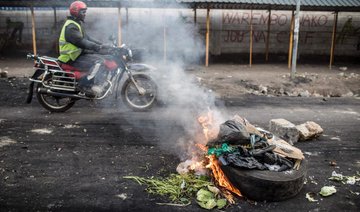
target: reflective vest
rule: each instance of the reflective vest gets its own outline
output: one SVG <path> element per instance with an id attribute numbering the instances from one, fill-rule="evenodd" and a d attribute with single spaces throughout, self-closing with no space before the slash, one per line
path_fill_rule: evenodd
<path id="1" fill-rule="evenodd" d="M 75 61 L 82 51 L 82 49 L 66 41 L 65 36 L 65 31 L 66 27 L 70 24 L 75 24 L 79 29 L 83 37 L 83 35 L 82 30 L 80 24 L 72 20 L 67 20 L 62 28 L 59 40 L 59 49 L 60 55 L 58 58 L 61 62 L 66 63 L 70 60 Z"/>

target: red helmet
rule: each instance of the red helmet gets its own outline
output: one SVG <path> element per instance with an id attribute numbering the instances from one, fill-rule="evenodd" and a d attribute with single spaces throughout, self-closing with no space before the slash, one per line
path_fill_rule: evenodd
<path id="1" fill-rule="evenodd" d="M 79 15 L 80 10 L 86 10 L 87 8 L 86 4 L 84 2 L 80 1 L 77 1 L 73 2 L 70 6 L 69 11 L 70 9 L 70 14 L 75 17 L 78 18 L 80 18 L 80 13 Z"/>

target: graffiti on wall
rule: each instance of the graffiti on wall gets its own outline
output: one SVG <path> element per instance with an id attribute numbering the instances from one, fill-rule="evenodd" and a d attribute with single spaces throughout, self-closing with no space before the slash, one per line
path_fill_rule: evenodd
<path id="1" fill-rule="evenodd" d="M 21 46 L 22 42 L 22 36 L 24 27 L 24 23 L 19 21 L 12 21 L 8 16 L 6 19 L 6 25 L 5 32 L 1 33 L 0 36 L 0 53 L 2 53 L 3 52 L 5 48 L 12 46 L 18 47 Z"/>
<path id="2" fill-rule="evenodd" d="M 253 34 L 253 43 L 266 43 L 267 27 L 269 21 L 271 30 L 270 34 L 275 37 L 274 41 L 278 43 L 288 43 L 290 30 L 291 18 L 291 14 L 274 13 L 270 15 L 270 22 L 268 13 L 250 12 L 232 12 L 224 11 L 222 15 L 223 35 L 223 42 L 228 43 L 237 43 L 248 42 L 247 38 L 250 36 L 250 24 L 254 25 Z M 300 31 L 300 42 L 305 44 L 312 43 L 316 33 L 318 28 L 327 26 L 333 23 L 329 23 L 329 17 L 324 14 L 317 15 L 315 14 L 305 14 L 300 16 L 300 27 L 308 29 L 305 31 Z M 229 28 L 233 28 L 236 27 L 239 29 L 226 29 Z"/>
<path id="3" fill-rule="evenodd" d="M 345 23 L 340 31 L 337 36 L 336 43 L 339 44 L 343 44 L 346 40 L 348 38 L 351 36 L 355 36 L 358 38 L 356 48 L 357 46 L 357 50 L 360 50 L 360 27 L 356 28 L 353 23 L 352 18 L 353 17 L 348 17 L 347 21 Z"/>

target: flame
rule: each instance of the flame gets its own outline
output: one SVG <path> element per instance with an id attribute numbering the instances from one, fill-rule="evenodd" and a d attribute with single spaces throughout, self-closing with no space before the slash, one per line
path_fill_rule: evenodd
<path id="1" fill-rule="evenodd" d="M 232 193 L 237 195 L 241 197 L 242 195 L 240 191 L 230 183 L 230 182 L 226 176 L 223 172 L 219 164 L 215 155 L 210 155 L 206 157 L 209 159 L 209 162 L 206 166 L 206 168 L 210 169 L 212 172 L 215 183 L 216 184 L 225 189 L 222 189 L 222 192 L 226 199 L 231 203 L 235 203 Z M 211 139 L 216 137 L 219 131 L 218 128 L 214 127 L 214 119 L 211 111 L 210 111 L 206 114 L 208 115 L 198 117 L 198 122 L 200 123 L 203 128 L 203 132 L 207 142 Z M 206 146 L 201 144 L 197 144 L 198 147 L 205 152 L 207 152 L 207 148 Z"/>
<path id="2" fill-rule="evenodd" d="M 212 112 L 209 110 L 207 114 L 202 116 L 200 116 L 198 117 L 198 121 L 202 127 L 204 136 L 205 136 L 206 142 L 210 141 L 212 139 L 216 138 L 218 134 L 219 130 L 219 128 L 215 126 L 214 125 L 214 118 Z"/>
<path id="3" fill-rule="evenodd" d="M 220 166 L 215 155 L 211 155 L 207 157 L 209 158 L 209 163 L 206 167 L 211 169 L 213 174 L 213 176 L 218 185 L 235 194 L 239 196 L 242 196 L 241 192 L 235 187 L 232 185 L 225 175 L 220 167 Z"/>

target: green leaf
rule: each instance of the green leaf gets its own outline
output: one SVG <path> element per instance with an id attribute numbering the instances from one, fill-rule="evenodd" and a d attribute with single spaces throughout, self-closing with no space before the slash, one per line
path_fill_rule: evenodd
<path id="1" fill-rule="evenodd" d="M 334 186 L 326 186 L 322 187 L 320 192 L 319 192 L 322 196 L 327 197 L 325 196 L 329 196 L 337 192 Z"/>
<path id="2" fill-rule="evenodd" d="M 197 193 L 197 200 L 203 202 L 207 202 L 211 199 L 214 199 L 214 194 L 211 192 L 204 189 L 200 189 Z"/>
<path id="3" fill-rule="evenodd" d="M 217 206 L 216 200 L 214 199 L 210 199 L 206 204 L 206 209 L 212 209 Z"/>
<path id="4" fill-rule="evenodd" d="M 227 201 L 225 200 L 227 199 L 218 199 L 216 203 L 219 210 L 220 209 L 221 209 L 226 206 Z"/>

